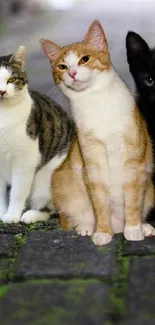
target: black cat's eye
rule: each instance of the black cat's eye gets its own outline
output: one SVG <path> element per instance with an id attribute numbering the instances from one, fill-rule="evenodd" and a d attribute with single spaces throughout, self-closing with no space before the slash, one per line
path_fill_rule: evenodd
<path id="1" fill-rule="evenodd" d="M 14 77 L 12 77 L 8 79 L 7 83 L 14 83 L 16 80 L 16 78 Z"/>
<path id="2" fill-rule="evenodd" d="M 79 64 L 84 64 L 89 61 L 90 57 L 91 56 L 88 55 L 84 56 L 80 59 Z"/>
<path id="3" fill-rule="evenodd" d="M 63 64 L 59 64 L 61 65 L 58 65 L 58 68 L 61 70 L 67 70 L 67 65 Z"/>
<path id="4" fill-rule="evenodd" d="M 145 84 L 149 87 L 153 86 L 155 82 L 153 78 L 149 77 L 144 80 Z"/>

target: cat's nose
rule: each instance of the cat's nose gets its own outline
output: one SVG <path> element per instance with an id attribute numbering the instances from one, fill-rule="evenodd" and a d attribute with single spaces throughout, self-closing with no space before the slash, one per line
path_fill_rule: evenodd
<path id="1" fill-rule="evenodd" d="M 77 71 L 75 69 L 74 71 L 70 71 L 69 74 L 69 76 L 73 79 L 75 79 L 75 77 L 77 73 Z"/>
<path id="2" fill-rule="evenodd" d="M 6 91 L 1 91 L 0 89 L 0 95 L 3 97 L 5 95 Z"/>

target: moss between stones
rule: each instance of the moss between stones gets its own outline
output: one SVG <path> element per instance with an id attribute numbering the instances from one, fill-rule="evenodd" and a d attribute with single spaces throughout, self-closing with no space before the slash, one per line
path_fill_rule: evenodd
<path id="1" fill-rule="evenodd" d="M 15 234 L 15 244 L 13 248 L 13 253 L 11 258 L 8 258 L 9 266 L 8 271 L 7 278 L 9 281 L 13 281 L 15 278 L 15 274 L 16 262 L 18 254 L 21 248 L 25 242 L 26 238 L 26 235 L 21 234 L 17 234 L 16 236 Z"/>
<path id="2" fill-rule="evenodd" d="M 15 312 L 14 316 L 16 320 L 21 320 L 19 321 L 25 320 L 28 316 L 29 312 L 30 311 L 26 310 L 26 308 L 22 307 L 20 308 Z"/>
<path id="3" fill-rule="evenodd" d="M 77 278 L 64 280 L 62 279 L 45 279 L 41 278 L 43 279 L 39 279 L 29 280 L 24 282 L 26 286 L 26 284 L 37 284 L 44 283 L 57 284 L 55 285 L 61 284 L 70 285 L 85 286 L 91 284 L 96 284 L 100 283 L 100 280 L 92 278 L 86 279 L 81 279 Z"/>
<path id="4" fill-rule="evenodd" d="M 115 317 L 120 316 L 125 316 L 127 312 L 126 309 L 125 300 L 128 282 L 129 274 L 129 270 L 130 258 L 128 257 L 124 257 L 123 254 L 123 242 L 124 240 L 122 235 L 118 237 L 117 248 L 117 252 L 116 267 L 114 279 L 113 278 L 114 283 L 111 290 L 110 297 L 110 307 L 112 307 L 113 313 Z"/>
<path id="5" fill-rule="evenodd" d="M 39 319 L 41 320 L 38 320 L 35 322 L 30 323 L 33 325 L 52 325 L 68 324 L 66 323 L 74 320 L 74 325 L 77 325 L 76 318 L 76 311 L 71 310 L 68 312 L 65 308 L 55 307 L 51 307 L 51 312 L 48 313 L 44 316 Z"/>
<path id="6" fill-rule="evenodd" d="M 0 289 L 0 298 L 1 298 L 8 292 L 9 288 L 8 286 L 1 286 Z"/>

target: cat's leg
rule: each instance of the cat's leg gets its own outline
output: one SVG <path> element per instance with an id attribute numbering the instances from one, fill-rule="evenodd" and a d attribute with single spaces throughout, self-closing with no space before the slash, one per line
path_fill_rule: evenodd
<path id="1" fill-rule="evenodd" d="M 95 227 L 95 220 L 91 204 L 87 193 L 85 187 L 81 187 L 81 181 L 74 183 L 75 180 L 69 181 L 69 187 L 67 181 L 65 185 L 65 179 L 62 187 L 53 188 L 53 192 L 54 202 L 57 207 L 60 214 L 60 223 L 64 229 L 74 229 L 79 234 L 83 236 L 87 235 L 90 236 L 93 234 Z M 56 180 L 57 176 L 55 174 L 54 183 Z M 66 188 L 64 193 L 63 190 L 65 186 Z M 59 175 L 58 178 L 60 180 Z"/>
<path id="2" fill-rule="evenodd" d="M 30 193 L 31 188 L 34 175 L 35 171 L 35 166 L 27 164 L 28 165 L 24 165 L 24 160 L 21 162 L 16 162 L 13 167 L 12 181 L 12 185 L 10 195 L 10 200 L 8 209 L 5 215 L 3 215 L 2 220 L 3 222 L 8 223 L 18 223 L 20 220 L 22 212 L 25 206 L 26 199 L 27 199 Z M 25 160 L 26 162 L 26 157 Z"/>
<path id="3" fill-rule="evenodd" d="M 142 226 L 143 232 L 146 237 L 149 236 L 154 236 L 155 234 L 155 228 L 153 226 L 146 222 L 145 221 L 147 218 L 148 214 L 153 207 L 154 207 L 155 201 L 155 197 L 154 186 L 152 180 L 151 175 L 150 175 L 147 182 L 147 187 L 146 187 L 144 203 L 143 207 L 142 218 L 143 221 Z"/>
<path id="4" fill-rule="evenodd" d="M 71 229 L 76 231 L 79 235 L 86 236 L 86 235 L 90 236 L 93 234 L 95 227 L 95 221 L 93 211 L 86 192 L 86 197 L 82 192 L 80 196 L 77 192 L 75 196 L 70 193 L 70 195 L 71 199 L 66 197 L 66 199 L 61 203 L 61 207 L 63 212 L 60 212 L 60 223 L 64 230 L 65 229 Z"/>
<path id="5" fill-rule="evenodd" d="M 85 166 L 86 174 L 86 184 L 87 190 L 90 196 L 94 211 L 96 220 L 96 228 L 94 233 L 92 237 L 93 242 L 97 245 L 104 245 L 108 243 L 112 240 L 113 233 L 111 223 L 111 217 L 110 219 L 111 213 L 110 204 L 109 181 L 109 173 L 110 173 L 108 165 L 108 158 L 107 153 L 106 146 L 101 140 L 95 139 L 93 134 L 89 133 L 90 134 L 80 135 L 80 142 L 82 154 Z"/>
<path id="6" fill-rule="evenodd" d="M 68 218 L 65 214 L 61 213 L 59 215 L 60 224 L 63 229 L 68 230 L 72 229 L 69 223 L 69 222 Z"/>
<path id="7" fill-rule="evenodd" d="M 54 172 L 52 180 L 52 188 L 53 198 L 54 204 L 56 208 L 60 215 L 60 223 L 64 229 L 73 229 L 77 231 L 77 233 L 83 236 L 87 235 L 91 236 L 93 234 L 95 227 L 95 220 L 91 204 L 85 186 L 82 173 L 83 169 L 79 156 L 78 150 L 76 145 L 72 148 L 73 152 L 71 153 L 73 160 L 73 166 L 69 159 L 58 169 Z"/>
<path id="8" fill-rule="evenodd" d="M 123 185 L 125 201 L 125 220 L 126 222 L 124 231 L 124 235 L 127 240 L 139 241 L 144 239 L 144 233 L 142 227 L 142 211 L 145 194 L 146 186 L 146 176 L 147 178 L 145 167 L 145 162 L 140 162 L 139 157 L 127 160 L 124 167 L 124 185 Z"/>
<path id="9" fill-rule="evenodd" d="M 115 186 L 113 185 L 111 193 L 111 219 L 112 229 L 114 234 L 119 233 L 123 233 L 124 231 L 125 224 L 124 205 L 124 197 L 122 189 L 122 185 L 120 186 L 119 184 Z"/>
<path id="10" fill-rule="evenodd" d="M 22 215 L 21 220 L 24 223 L 28 224 L 43 221 L 47 221 L 50 217 L 50 213 L 54 213 L 55 211 L 52 200 L 51 185 L 51 178 L 54 171 L 63 161 L 66 157 L 66 155 L 61 155 L 63 156 L 53 158 L 51 161 L 44 166 L 36 173 L 32 187 L 30 198 L 30 205 L 31 209 L 27 211 Z"/>
<path id="11" fill-rule="evenodd" d="M 7 210 L 7 184 L 2 175 L 0 175 L 0 220 L 2 220 L 2 219 L 5 214 Z"/>

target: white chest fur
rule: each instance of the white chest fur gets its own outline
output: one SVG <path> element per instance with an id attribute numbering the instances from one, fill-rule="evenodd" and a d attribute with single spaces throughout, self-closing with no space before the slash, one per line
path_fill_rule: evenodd
<path id="1" fill-rule="evenodd" d="M 132 109 L 134 106 L 134 101 L 128 89 L 127 88 L 118 76 L 114 74 L 113 80 L 108 87 L 102 87 L 102 82 L 100 79 L 99 87 L 87 91 L 72 99 L 72 111 L 79 130 L 85 133 L 92 132 L 93 136 L 97 139 L 101 141 L 105 144 L 108 156 L 109 173 L 105 176 L 109 179 L 106 180 L 112 184 L 114 183 L 121 182 L 122 171 L 124 162 L 125 152 L 124 133 L 132 115 Z M 116 179 L 118 174 L 118 180 Z"/>
<path id="2" fill-rule="evenodd" d="M 17 165 L 19 162 L 19 167 L 27 161 L 32 159 L 37 162 L 40 159 L 38 149 L 38 141 L 34 141 L 27 135 L 26 130 L 26 125 L 28 117 L 30 113 L 32 102 L 30 96 L 24 96 L 23 101 L 18 103 L 13 106 L 10 106 L 5 103 L 1 102 L 0 105 L 0 172 L 7 182 L 7 183 L 11 184 L 12 176 L 14 165 Z"/>

